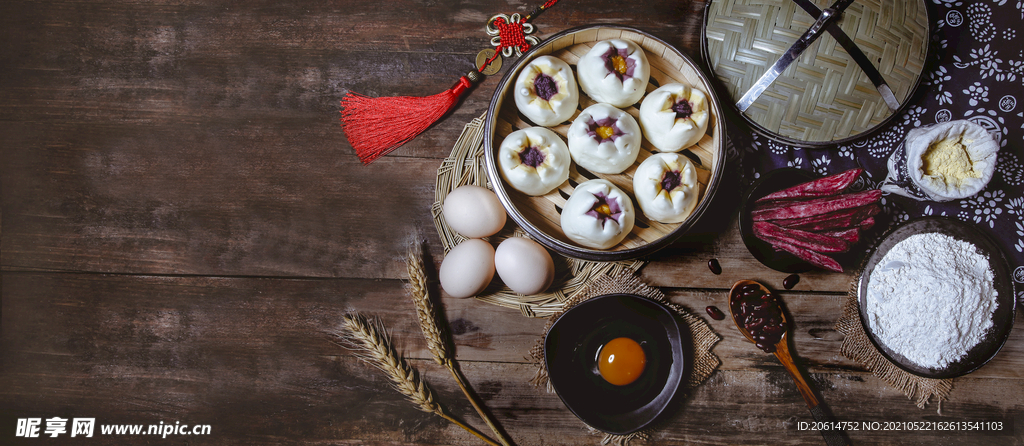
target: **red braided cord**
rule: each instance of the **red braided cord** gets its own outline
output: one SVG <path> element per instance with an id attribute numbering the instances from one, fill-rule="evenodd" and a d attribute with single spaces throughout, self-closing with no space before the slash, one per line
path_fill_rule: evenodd
<path id="1" fill-rule="evenodd" d="M 517 48 L 522 52 L 528 51 L 531 47 L 525 38 L 525 33 L 523 25 L 526 21 L 522 18 L 517 22 L 508 22 L 503 18 L 499 17 L 494 20 L 493 25 L 498 28 L 499 34 L 499 45 L 496 50 L 495 54 L 490 57 L 479 69 L 481 71 L 497 58 L 506 47 Z"/>
<path id="2" fill-rule="evenodd" d="M 541 6 L 530 14 L 526 16 L 525 20 L 528 21 L 534 18 L 540 14 L 545 10 L 555 5 L 560 0 L 548 0 Z"/>
<path id="3" fill-rule="evenodd" d="M 495 19 L 493 23 L 499 30 L 499 44 L 494 55 L 493 55 L 477 70 L 482 71 L 496 59 L 505 47 L 519 48 L 520 52 L 526 52 L 532 47 L 525 39 L 524 24 L 541 13 L 545 10 L 555 5 L 560 0 L 547 0 L 544 4 L 524 18 L 517 22 L 507 22 L 502 18 Z"/>

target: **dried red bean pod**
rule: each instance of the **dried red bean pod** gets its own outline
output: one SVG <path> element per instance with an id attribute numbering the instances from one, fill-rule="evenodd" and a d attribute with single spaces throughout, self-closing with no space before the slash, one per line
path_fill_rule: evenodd
<path id="1" fill-rule="evenodd" d="M 842 266 L 835 260 L 823 254 L 788 244 L 780 242 L 772 244 L 776 248 L 788 252 L 805 261 L 819 267 L 836 272 L 843 272 Z"/>
<path id="2" fill-rule="evenodd" d="M 846 190 L 863 172 L 863 169 L 856 168 L 840 173 L 797 185 L 786 189 L 781 190 L 765 196 L 756 201 L 761 202 L 776 200 L 785 200 L 803 198 L 813 198 L 839 194 Z"/>
<path id="3" fill-rule="evenodd" d="M 843 240 L 850 245 L 856 244 L 859 240 L 860 236 L 860 228 L 850 228 L 850 229 L 830 231 L 824 231 L 819 234 L 831 237 Z"/>
<path id="4" fill-rule="evenodd" d="M 849 245 L 845 240 L 821 234 L 798 230 L 785 229 L 768 222 L 755 222 L 753 225 L 753 231 L 755 236 L 771 244 L 778 242 L 784 243 L 820 252 L 844 252 L 849 249 Z"/>
<path id="5" fill-rule="evenodd" d="M 767 209 L 760 211 L 756 210 L 751 214 L 754 221 L 800 218 L 868 205 L 877 202 L 883 193 L 879 190 L 870 190 L 862 192 L 846 194 L 804 201 L 797 201 L 784 207 Z"/>
<path id="6" fill-rule="evenodd" d="M 828 213 L 799 218 L 771 220 L 773 223 L 783 227 L 815 231 L 846 228 L 854 227 L 858 226 L 861 220 L 879 213 L 882 209 L 876 204 L 870 204 L 870 205 L 840 210 Z"/>

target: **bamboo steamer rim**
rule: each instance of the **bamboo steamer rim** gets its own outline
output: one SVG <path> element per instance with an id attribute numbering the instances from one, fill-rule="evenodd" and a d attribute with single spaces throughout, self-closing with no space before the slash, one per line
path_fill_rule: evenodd
<path id="1" fill-rule="evenodd" d="M 520 57 L 501 79 L 487 110 L 483 133 L 486 173 L 493 190 L 512 219 L 535 240 L 558 253 L 571 258 L 598 261 L 615 261 L 635 259 L 652 253 L 667 246 L 686 233 L 708 209 L 718 189 L 725 168 L 725 123 L 721 107 L 709 78 L 691 58 L 663 40 L 641 30 L 625 26 L 590 25 L 567 29 L 552 36 Z M 707 185 L 694 210 L 684 222 L 672 224 L 675 228 L 657 239 L 635 246 L 625 248 L 621 242 L 610 250 L 600 250 L 583 247 L 560 239 L 538 228 L 516 205 L 511 194 L 522 194 L 514 190 L 510 193 L 499 171 L 496 155 L 495 132 L 506 94 L 523 67 L 538 56 L 549 54 L 574 45 L 618 38 L 632 41 L 642 48 L 643 44 L 621 33 L 633 34 L 660 46 L 683 66 L 688 66 L 701 83 L 696 86 L 706 94 L 711 113 L 709 129 L 713 142 L 712 166 L 703 166 L 710 174 Z M 572 43 L 561 48 L 551 49 L 553 45 L 565 43 L 561 40 L 568 36 L 591 31 L 595 32 L 596 39 Z M 601 37 L 601 31 L 610 32 L 620 31 L 620 37 Z M 639 207 L 635 206 L 638 221 L 644 217 Z M 631 185 L 626 194 L 635 201 Z M 645 48 L 649 61 L 653 55 Z M 586 95 L 580 92 L 581 100 Z"/>

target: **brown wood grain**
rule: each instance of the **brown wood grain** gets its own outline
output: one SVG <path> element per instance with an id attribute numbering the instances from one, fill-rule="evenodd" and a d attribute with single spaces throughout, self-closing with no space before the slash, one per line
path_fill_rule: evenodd
<path id="1" fill-rule="evenodd" d="M 217 438 L 257 445 L 288 438 L 321 441 L 332 439 L 464 444 L 475 444 L 474 439 L 415 409 L 392 389 L 382 375 L 358 362 L 349 351 L 334 344 L 331 336 L 345 311 L 359 311 L 378 316 L 390 327 L 396 344 L 459 415 L 469 419 L 475 416 L 451 378 L 430 359 L 401 281 L 180 277 L 47 273 L 9 273 L 4 275 L 0 390 L 6 414 L 75 415 L 86 411 L 101 414 L 103 423 L 156 423 L 169 420 L 212 425 Z M 839 299 L 795 293 L 782 296 L 792 314 L 800 315 L 794 323 L 795 357 L 823 398 L 841 420 L 877 421 L 912 420 L 1002 420 L 1010 424 L 1021 405 L 1019 335 L 1014 335 L 1002 355 L 969 378 L 961 380 L 939 416 L 933 404 L 924 410 L 836 353 L 842 338 L 829 330 Z M 476 301 L 448 299 L 444 301 L 465 374 L 497 417 L 520 444 L 541 444 L 554 437 L 562 444 L 589 444 L 598 440 L 577 422 L 556 397 L 528 383 L 536 369 L 526 358 L 545 322 Z M 693 390 L 659 435 L 679 442 L 751 443 L 766 432 L 785 432 L 790 444 L 814 443 L 817 433 L 797 431 L 794 423 L 810 420 L 797 389 L 775 357 L 756 351 L 728 321 L 711 321 L 712 328 L 724 339 L 713 349 L 724 363 L 705 385 Z M 672 291 L 669 298 L 691 309 L 725 300 L 724 295 Z M 899 439 L 899 444 L 933 442 L 935 434 Z M 1002 387 L 1001 396 L 992 389 L 1007 380 L 1015 385 Z M 865 433 L 863 437 L 884 442 L 886 437 Z"/>
<path id="2" fill-rule="evenodd" d="M 391 330 L 396 343 L 457 416 L 486 431 L 449 376 L 432 361 L 405 292 L 403 254 L 412 239 L 426 240 L 436 266 L 443 253 L 430 216 L 436 170 L 466 123 L 486 110 L 500 76 L 486 78 L 449 115 L 412 142 L 366 167 L 359 162 L 338 126 L 340 98 L 350 90 L 369 95 L 431 95 L 450 87 L 489 42 L 482 25 L 493 13 L 529 13 L 539 2 L 471 2 L 402 0 L 377 4 L 356 1 L 100 0 L 90 2 L 15 0 L 0 2 L 0 326 L 0 444 L 71 444 L 69 438 L 12 440 L 18 417 L 97 417 L 98 424 L 208 423 L 210 437 L 142 438 L 99 436 L 82 444 L 220 444 L 479 445 L 468 433 L 411 406 L 380 374 L 331 341 L 342 315 L 353 310 L 378 315 Z M 993 421 L 1005 423 L 1002 433 L 853 431 L 854 444 L 1021 444 L 1024 440 L 1024 337 L 1018 329 L 992 363 L 956 382 L 949 401 L 922 409 L 838 352 L 843 336 L 833 329 L 856 271 L 844 273 L 805 272 L 795 290 L 781 293 L 792 317 L 794 358 L 840 420 L 868 422 L 911 421 Z M 706 320 L 723 339 L 713 349 L 723 363 L 704 385 L 690 391 L 652 438 L 651 444 L 822 444 L 817 432 L 798 428 L 811 417 L 781 364 L 748 344 L 729 321 Z M 548 321 L 476 301 L 444 299 L 464 373 L 518 445 L 600 445 L 558 398 L 529 383 L 536 370 L 527 358 Z M 708 304 L 726 308 L 725 292 L 738 279 L 756 279 L 778 290 L 785 275 L 759 264 L 742 245 L 734 214 L 741 192 L 734 159 L 726 163 L 727 178 L 703 221 L 678 243 L 650 257 L 640 277 L 698 316 Z M 534 21 L 542 38 L 573 26 L 606 23 L 641 28 L 698 60 L 704 1 L 561 2 Z M 723 273 L 715 276 L 705 265 L 713 257 L 722 263 Z"/>
<path id="3" fill-rule="evenodd" d="M 4 264 L 18 267 L 106 272 L 355 277 L 397 277 L 401 266 L 366 257 L 394 251 L 396 246 L 360 246 L 378 242 L 364 232 L 366 225 L 383 225 L 384 234 L 404 234 L 430 227 L 424 205 L 439 158 L 446 156 L 463 124 L 484 110 L 498 79 L 493 77 L 479 86 L 451 116 L 389 158 L 366 168 L 358 163 L 337 124 L 338 100 L 348 90 L 370 95 L 395 95 L 442 91 L 472 67 L 472 56 L 485 44 L 478 21 L 507 8 L 496 3 L 469 7 L 429 6 L 406 2 L 370 12 L 358 2 L 333 4 L 318 12 L 278 5 L 241 5 L 235 2 L 148 4 L 113 2 L 86 8 L 76 3 L 8 3 L 5 55 L 13 60 L 0 99 L 0 130 L 5 136 L 5 206 L 10 209 L 9 234 L 2 242 Z M 679 33 L 674 22 L 657 22 L 641 14 L 620 24 L 663 32 L 670 42 L 695 51 L 697 33 Z M 615 8 L 613 1 L 588 5 L 589 15 L 600 16 Z M 542 17 L 554 24 L 568 19 L 570 11 L 551 10 Z M 397 14 L 434 16 L 429 22 L 402 20 Z M 697 30 L 696 16 L 685 16 L 684 29 Z M 378 180 L 389 182 L 388 193 L 380 193 Z M 395 33 L 391 22 L 400 22 L 403 33 Z M 361 271 L 349 271 L 351 265 L 366 265 Z M 43 34 L 25 28 L 42 25 Z"/>

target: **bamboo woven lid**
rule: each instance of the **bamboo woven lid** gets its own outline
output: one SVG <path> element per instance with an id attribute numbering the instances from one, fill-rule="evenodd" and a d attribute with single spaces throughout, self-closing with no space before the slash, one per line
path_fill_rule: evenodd
<path id="1" fill-rule="evenodd" d="M 844 10 L 835 25 L 838 29 L 826 29 L 741 115 L 756 129 L 773 139 L 799 147 L 817 147 L 850 142 L 881 127 L 905 107 L 920 83 L 929 55 L 930 20 L 925 0 L 857 0 Z M 831 6 L 824 0 L 711 0 L 706 8 L 702 50 L 705 61 L 719 82 L 719 92 L 724 102 L 734 105 L 762 76 L 815 22 L 821 11 Z M 856 46 L 865 57 L 860 58 L 861 63 L 870 62 L 877 74 L 874 81 L 858 63 L 858 55 L 851 55 L 835 37 L 836 33 L 848 36 L 847 46 Z M 888 106 L 875 84 L 882 79 L 892 93 Z"/>

